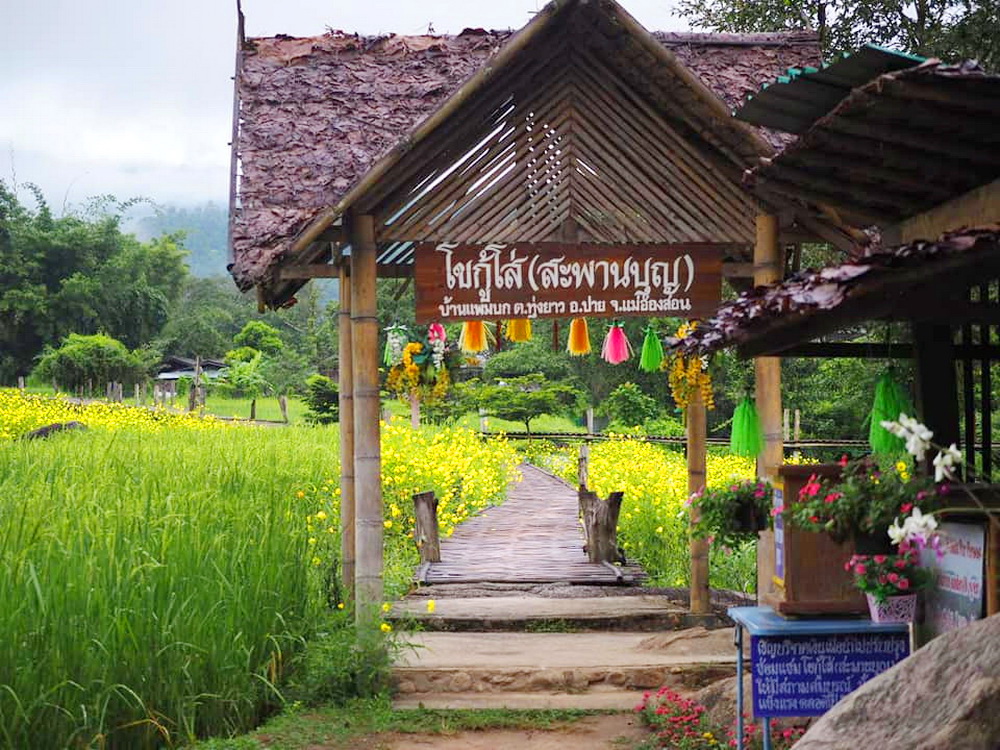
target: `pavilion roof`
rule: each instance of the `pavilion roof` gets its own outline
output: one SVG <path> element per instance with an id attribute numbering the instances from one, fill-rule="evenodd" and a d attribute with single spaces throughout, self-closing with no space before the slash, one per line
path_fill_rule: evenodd
<path id="1" fill-rule="evenodd" d="M 1000 276 L 1000 227 L 949 232 L 935 241 L 917 241 L 890 248 L 872 247 L 844 264 L 801 272 L 780 283 L 758 287 L 721 306 L 714 317 L 697 327 L 692 335 L 676 343 L 685 352 L 705 354 L 735 345 L 745 356 L 776 355 L 789 348 L 870 319 L 901 319 L 970 322 L 988 314 L 987 303 L 969 303 L 966 293 L 970 287 Z"/>
<path id="2" fill-rule="evenodd" d="M 279 279 L 280 267 L 329 258 L 329 241 L 318 247 L 350 209 L 376 213 L 383 265 L 405 263 L 408 244 L 417 239 L 480 240 L 466 220 L 475 214 L 478 232 L 493 239 L 549 239 L 567 218 L 574 218 L 595 241 L 731 241 L 752 237 L 753 199 L 738 186 L 741 173 L 788 138 L 735 120 L 728 115 L 762 81 L 791 66 L 819 64 L 818 38 L 811 32 L 740 35 L 648 33 L 612 1 L 554 0 L 518 33 L 469 29 L 456 36 L 437 35 L 364 37 L 335 31 L 309 38 L 274 37 L 245 40 L 238 73 L 239 127 L 234 146 L 239 156 L 238 207 L 231 219 L 232 273 L 241 290 L 257 286 L 265 305 L 281 305 L 305 282 Z M 506 200 L 504 170 L 514 158 L 528 170 L 536 143 L 525 152 L 520 137 L 482 129 L 490 123 L 500 131 L 517 118 L 537 118 L 536 131 L 549 155 L 519 177 L 537 211 L 523 206 L 480 220 L 487 193 Z M 644 163 L 643 151 L 670 141 L 661 160 L 663 172 L 681 175 L 655 205 L 649 195 L 666 181 L 660 174 L 636 175 L 636 186 L 613 174 L 621 163 Z M 561 113 L 540 111 L 557 101 L 572 127 L 586 119 L 574 142 L 576 162 L 568 162 L 570 135 L 552 126 Z M 633 113 L 634 127 L 613 133 L 614 122 L 600 122 L 609 112 L 621 120 L 623 110 Z M 428 186 L 436 193 L 465 196 L 433 207 Z M 480 149 L 475 170 L 460 162 L 474 149 Z M 690 182 L 710 184 L 717 195 L 708 196 Z M 602 104 L 589 103 L 594 90 L 607 94 Z M 478 130 L 462 123 L 479 116 Z M 603 196 L 617 193 L 617 206 Z"/>

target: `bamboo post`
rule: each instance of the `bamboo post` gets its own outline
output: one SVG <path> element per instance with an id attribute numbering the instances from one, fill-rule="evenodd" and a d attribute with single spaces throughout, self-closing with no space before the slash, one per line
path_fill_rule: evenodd
<path id="1" fill-rule="evenodd" d="M 382 564 L 383 560 L 383 521 L 382 516 L 378 364 L 379 358 L 376 289 L 376 264 L 377 250 L 374 233 L 374 223 L 372 215 L 360 215 L 351 222 L 351 308 L 354 409 L 354 445 L 356 528 L 356 566 L 355 573 L 356 617 L 359 625 L 375 616 L 383 594 Z"/>
<path id="2" fill-rule="evenodd" d="M 286 425 L 289 422 L 288 413 L 287 396 L 283 394 L 278 396 L 278 403 L 282 418 L 282 420 Z"/>
<path id="3" fill-rule="evenodd" d="M 438 521 L 437 515 L 438 499 L 433 491 L 412 494 L 415 512 L 414 541 L 419 551 L 421 563 L 440 562 L 441 558 Z"/>
<path id="4" fill-rule="evenodd" d="M 707 415 L 705 403 L 699 390 L 695 389 L 691 395 L 686 411 L 688 491 L 689 495 L 704 489 L 706 482 L 707 440 Z M 705 538 L 696 538 L 692 536 L 690 540 L 691 573 L 690 586 L 690 611 L 694 614 L 707 614 L 711 611 L 709 585 L 709 541 Z M 697 512 L 693 511 L 691 515 L 692 524 L 697 521 Z"/>
<path id="5" fill-rule="evenodd" d="M 420 402 L 419 397 L 415 394 L 410 393 L 409 398 L 410 415 L 411 427 L 414 429 L 419 429 L 421 423 Z"/>
<path id="6" fill-rule="evenodd" d="M 341 483 L 341 551 L 343 584 L 349 601 L 354 601 L 355 571 L 355 526 L 356 520 L 354 482 L 354 420 L 351 306 L 351 289 L 347 263 L 343 262 L 340 267 L 339 285 L 340 305 L 338 313 L 339 335 L 339 375 L 339 410 Z"/>
<path id="7" fill-rule="evenodd" d="M 777 357 L 758 357 L 754 359 L 756 384 L 756 403 L 764 439 L 764 447 L 757 461 L 757 476 L 773 482 L 779 480 L 778 471 L 783 462 L 781 378 L 781 359 Z M 778 239 L 778 217 L 770 214 L 758 214 L 756 221 L 756 239 L 754 251 L 754 286 L 770 284 L 782 280 L 784 263 Z M 758 580 L 758 602 L 771 602 L 778 592 L 774 580 L 775 565 L 773 531 L 763 531 L 759 536 L 757 560 Z"/>
<path id="8" fill-rule="evenodd" d="M 199 402 L 199 396 L 198 396 L 201 380 L 202 369 L 200 356 L 196 356 L 193 380 L 191 386 L 188 401 L 188 411 L 193 412 L 198 408 Z"/>

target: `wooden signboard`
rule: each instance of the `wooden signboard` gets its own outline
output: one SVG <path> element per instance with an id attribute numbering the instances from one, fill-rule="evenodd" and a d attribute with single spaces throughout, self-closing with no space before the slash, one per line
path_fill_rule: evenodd
<path id="1" fill-rule="evenodd" d="M 720 302 L 723 252 L 732 246 L 705 243 L 624 245 L 551 243 L 472 244 L 444 243 L 422 243 L 415 250 L 416 323 L 480 320 L 587 317 L 618 318 L 631 316 L 696 318 L 711 317 Z"/>

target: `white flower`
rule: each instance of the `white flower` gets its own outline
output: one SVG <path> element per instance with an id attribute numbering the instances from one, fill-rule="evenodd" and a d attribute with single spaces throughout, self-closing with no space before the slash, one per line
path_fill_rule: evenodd
<path id="1" fill-rule="evenodd" d="M 940 451 L 933 461 L 935 469 L 935 482 L 940 482 L 945 478 L 953 479 L 954 475 L 952 469 L 956 463 L 961 463 L 963 459 L 962 454 L 954 442 L 949 447 Z"/>
<path id="2" fill-rule="evenodd" d="M 888 529 L 888 534 L 893 544 L 897 546 L 906 538 L 906 533 L 903 527 L 899 525 L 899 519 L 895 518 L 893 523 Z"/>
<path id="3" fill-rule="evenodd" d="M 897 421 L 884 421 L 880 423 L 883 428 L 906 441 L 906 449 L 918 461 L 922 461 L 930 445 L 929 442 L 933 436 L 932 432 L 914 418 L 908 417 L 905 413 L 901 413 Z"/>
<path id="4" fill-rule="evenodd" d="M 896 421 L 886 420 L 880 422 L 880 425 L 889 432 L 897 437 L 905 438 L 907 433 L 906 429 Z"/>

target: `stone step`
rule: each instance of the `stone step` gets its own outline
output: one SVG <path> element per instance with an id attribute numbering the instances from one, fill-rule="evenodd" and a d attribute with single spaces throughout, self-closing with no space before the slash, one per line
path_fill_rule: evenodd
<path id="1" fill-rule="evenodd" d="M 420 629 L 438 631 L 562 631 L 645 631 L 656 632 L 694 627 L 718 627 L 724 624 L 716 615 L 693 615 L 664 596 L 640 595 L 567 598 L 553 598 L 517 595 L 461 598 L 456 597 L 435 599 L 432 613 L 428 607 L 429 598 L 407 598 L 394 604 L 388 616 L 400 628 L 415 623 Z"/>
<path id="2" fill-rule="evenodd" d="M 527 705 L 532 707 L 629 708 L 637 703 L 642 691 L 668 685 L 680 690 L 695 690 L 711 682 L 735 674 L 736 661 L 731 631 L 696 628 L 682 631 L 654 634 L 639 632 L 566 633 L 428 632 L 405 635 L 407 645 L 398 652 L 393 669 L 393 679 L 399 707 L 438 706 L 515 707 Z"/>

